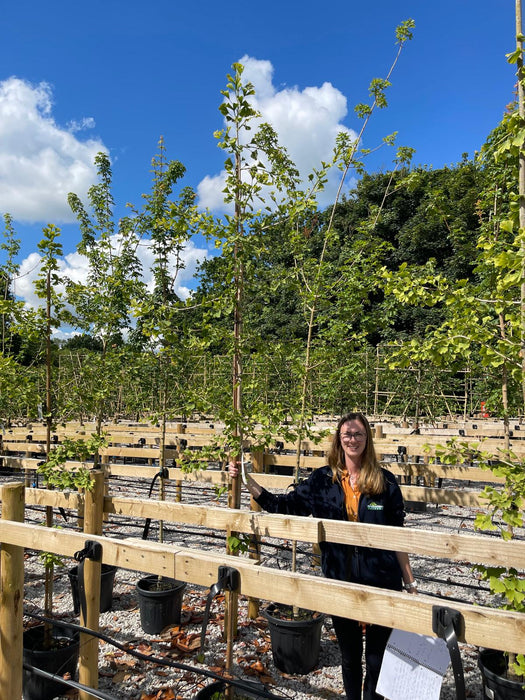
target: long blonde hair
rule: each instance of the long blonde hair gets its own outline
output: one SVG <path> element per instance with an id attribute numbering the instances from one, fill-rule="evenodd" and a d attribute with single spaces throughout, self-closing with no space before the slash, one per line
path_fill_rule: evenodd
<path id="1" fill-rule="evenodd" d="M 366 437 L 366 445 L 362 456 L 361 467 L 357 484 L 360 492 L 369 495 L 378 495 L 385 490 L 384 476 L 376 455 L 371 429 L 367 418 L 361 412 L 353 412 L 342 416 L 338 423 L 337 428 L 333 436 L 331 446 L 328 453 L 328 462 L 333 474 L 333 481 L 340 481 L 342 476 L 346 472 L 345 459 L 340 436 L 340 430 L 347 421 L 358 420 L 365 429 Z"/>

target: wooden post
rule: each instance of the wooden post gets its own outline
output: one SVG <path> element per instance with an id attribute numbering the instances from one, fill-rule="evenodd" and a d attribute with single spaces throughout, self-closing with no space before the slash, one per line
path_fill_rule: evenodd
<path id="1" fill-rule="evenodd" d="M 24 548 L 3 543 L 0 556 L 0 697 L 16 699 L 22 697 L 23 633 L 24 565 Z M 11 483 L 3 486 L 1 491 L 2 497 L 2 519 L 23 522 L 24 518 L 24 485 L 19 483 Z"/>
<path id="2" fill-rule="evenodd" d="M 254 450 L 251 454 L 254 473 L 264 473 L 264 450 Z M 255 619 L 259 616 L 260 602 L 259 598 L 249 597 L 247 614 L 249 619 Z M 252 536 L 250 545 L 249 558 L 260 562 L 260 543 L 256 536 Z M 261 511 L 261 508 L 257 502 L 250 496 L 250 509 L 254 511 Z"/>
<path id="3" fill-rule="evenodd" d="M 225 671 L 232 673 L 233 665 L 233 644 L 237 634 L 238 610 L 238 591 L 225 591 L 225 611 L 224 626 L 225 624 L 224 634 L 226 641 Z M 234 698 L 231 687 L 226 690 L 226 698 Z"/>
<path id="4" fill-rule="evenodd" d="M 32 486 L 31 481 L 31 476 L 30 472 L 27 468 L 25 471 L 25 486 L 28 488 Z M 24 454 L 26 459 L 31 458 L 31 454 L 33 454 L 28 450 L 26 450 Z"/>
<path id="5" fill-rule="evenodd" d="M 184 483 L 180 480 L 176 480 L 175 487 L 175 502 L 182 502 L 182 485 Z M 175 426 L 175 434 L 185 434 L 185 429 L 184 424 L 178 422 Z M 177 446 L 180 455 L 180 442 Z"/>
<path id="6" fill-rule="evenodd" d="M 101 563 L 86 559 L 84 563 L 84 580 L 86 596 L 86 620 L 81 609 L 80 624 L 94 631 L 99 631 Z M 84 534 L 102 535 L 104 484 L 104 473 L 100 470 L 92 471 L 92 478 L 94 482 L 94 489 L 85 492 L 84 518 Z M 99 640 L 82 632 L 80 636 L 79 682 L 94 689 L 98 688 L 98 656 Z M 79 700 L 91 700 L 92 695 L 85 691 L 79 691 Z"/>
<path id="7" fill-rule="evenodd" d="M 378 416 L 378 405 L 379 383 L 379 361 L 380 357 L 379 350 L 379 344 L 376 349 L 376 360 L 375 375 L 374 398 L 374 416 Z"/>

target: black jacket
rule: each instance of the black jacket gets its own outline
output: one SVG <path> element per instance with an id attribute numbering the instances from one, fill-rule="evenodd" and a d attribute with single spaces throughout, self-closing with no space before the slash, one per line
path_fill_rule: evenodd
<path id="1" fill-rule="evenodd" d="M 396 590 L 402 590 L 402 576 L 395 552 L 389 550 L 377 549 L 326 542 L 321 542 L 322 570 L 326 577 Z M 264 489 L 256 500 L 264 510 L 275 513 L 307 516 L 311 515 L 316 518 L 347 520 L 343 489 L 338 481 L 333 481 L 331 468 L 327 466 L 315 470 L 305 481 L 300 483 L 287 493 L 282 495 L 275 495 Z M 362 494 L 358 506 L 358 520 L 363 523 L 385 525 L 402 526 L 404 521 L 404 506 L 401 491 L 395 478 L 388 470 L 383 470 L 385 482 L 385 490 L 381 495 L 372 497 Z"/>

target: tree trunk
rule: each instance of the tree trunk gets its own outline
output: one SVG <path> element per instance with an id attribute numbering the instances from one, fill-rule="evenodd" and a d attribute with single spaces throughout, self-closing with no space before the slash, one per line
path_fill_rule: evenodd
<path id="1" fill-rule="evenodd" d="M 522 0 L 516 0 L 516 35 L 517 49 L 519 49 L 519 56 L 517 62 L 518 104 L 518 109 L 520 120 L 525 119 L 525 98 L 523 81 L 525 76 L 524 72 L 522 30 Z M 520 336 L 522 381 L 523 405 L 525 410 L 525 242 L 522 238 L 521 248 L 522 260 L 520 293 L 521 313 Z M 522 143 L 519 156 L 519 221 L 520 235 L 525 229 L 525 150 Z"/>

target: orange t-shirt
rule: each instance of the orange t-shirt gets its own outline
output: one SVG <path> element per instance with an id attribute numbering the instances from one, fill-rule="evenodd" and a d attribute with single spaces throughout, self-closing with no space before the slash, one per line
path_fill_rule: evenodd
<path id="1" fill-rule="evenodd" d="M 345 503 L 348 519 L 350 521 L 356 522 L 358 519 L 358 505 L 360 496 L 360 492 L 357 486 L 352 487 L 349 474 L 345 472 L 342 477 L 341 482 L 344 494 Z"/>

